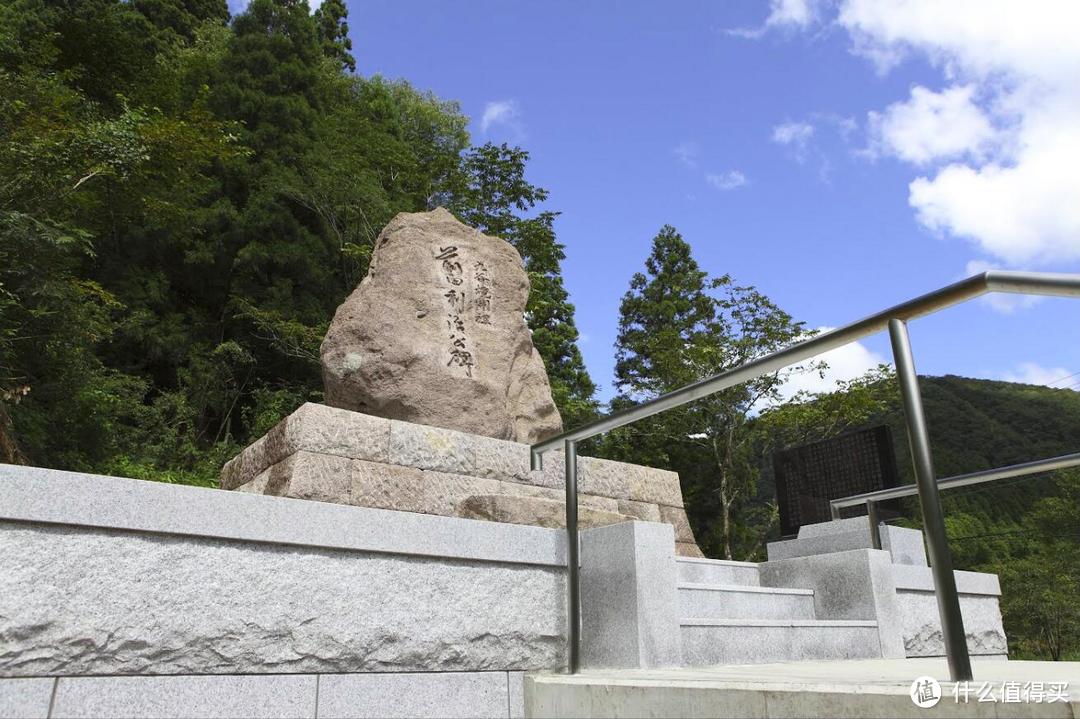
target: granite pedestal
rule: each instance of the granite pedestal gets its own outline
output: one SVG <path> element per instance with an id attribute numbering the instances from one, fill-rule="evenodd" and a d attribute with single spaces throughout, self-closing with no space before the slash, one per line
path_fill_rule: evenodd
<path id="1" fill-rule="evenodd" d="M 308 402 L 223 467 L 219 484 L 223 489 L 433 515 L 559 528 L 565 525 L 564 464 L 561 452 L 546 454 L 543 470 L 530 470 L 529 445 L 413 423 L 385 419 Z M 589 457 L 579 457 L 580 523 L 584 528 L 632 520 L 671 523 L 679 556 L 702 556 L 686 516 L 678 475 L 673 472 Z"/>

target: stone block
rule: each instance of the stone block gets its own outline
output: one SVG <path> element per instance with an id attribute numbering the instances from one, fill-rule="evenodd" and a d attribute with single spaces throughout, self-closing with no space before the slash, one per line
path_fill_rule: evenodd
<path id="1" fill-rule="evenodd" d="M 849 532 L 868 531 L 868 519 L 864 516 L 859 516 L 804 525 L 800 527 L 797 535 L 798 539 L 805 539 Z"/>
<path id="2" fill-rule="evenodd" d="M 343 504 L 350 503 L 351 466 L 353 461 L 341 456 L 298 451 L 270 469 L 265 492 L 270 495 Z"/>
<path id="3" fill-rule="evenodd" d="M 267 456 L 267 434 L 258 439 L 239 454 L 224 465 L 219 480 L 219 484 L 222 489 L 231 489 L 249 483 L 260 473 L 284 457 L 270 461 Z"/>
<path id="4" fill-rule="evenodd" d="M 671 507 L 664 505 L 660 505 L 659 509 L 661 517 L 661 521 L 670 524 L 674 527 L 676 543 L 697 544 L 685 510 L 677 507 Z"/>
<path id="5" fill-rule="evenodd" d="M 503 481 L 490 485 L 496 488 L 493 492 L 506 496 L 535 497 L 555 501 L 561 504 L 565 503 L 565 489 L 561 487 L 557 489 L 516 482 Z M 578 508 L 586 508 L 620 515 L 618 500 L 611 498 L 579 493 L 578 498 Z"/>
<path id="6" fill-rule="evenodd" d="M 626 519 L 634 519 L 630 515 L 626 515 L 619 511 L 619 506 L 618 501 L 612 498 L 583 494 L 578 494 L 578 501 L 579 508 L 586 508 L 608 513 L 621 515 Z M 558 491 L 558 501 L 562 504 L 565 500 L 565 491 Z"/>
<path id="7" fill-rule="evenodd" d="M 449 511 L 438 511 L 435 503 L 430 501 L 427 493 L 428 485 L 424 480 L 424 472 L 416 468 L 357 460 L 350 463 L 350 482 L 349 503 L 358 506 L 448 516 L 453 513 Z"/>
<path id="8" fill-rule="evenodd" d="M 897 598 L 890 554 L 882 550 L 860 549 L 850 551 L 778 560 L 771 560 L 759 565 L 761 586 L 814 589 L 816 617 L 826 620 L 875 620 L 877 624 L 882 658 L 904 658 L 901 616 Z"/>
<path id="9" fill-rule="evenodd" d="M 1001 589 L 998 575 L 990 573 L 983 573 L 957 570 L 953 573 L 959 594 L 982 594 L 996 596 L 1001 596 Z M 927 567 L 904 565 L 894 565 L 892 569 L 894 580 L 898 591 L 907 590 L 913 590 L 934 592 L 934 583 L 932 569 Z"/>
<path id="10" fill-rule="evenodd" d="M 287 546 L 458 560 L 565 567 L 564 533 L 543 528 L 480 522 L 292 499 L 30 467 L 0 464 L 0 521 L 0 542 L 6 542 L 8 529 L 52 525 L 87 528 L 88 533 L 150 534 L 154 536 L 199 537 L 236 543 L 278 544 Z M 48 553 L 28 553 L 26 562 L 48 561 Z"/>
<path id="11" fill-rule="evenodd" d="M 508 716 L 509 692 L 507 672 L 432 672 L 417 673 L 328 674 L 320 677 L 317 716 L 335 719 L 449 718 L 502 718 Z"/>
<path id="12" fill-rule="evenodd" d="M 524 684 L 525 672 L 507 672 L 509 703 L 509 719 L 525 719 L 526 715 L 524 696 Z"/>
<path id="13" fill-rule="evenodd" d="M 273 468 L 262 471 L 255 479 L 236 487 L 234 491 L 255 494 L 267 494 L 267 487 Z"/>
<path id="14" fill-rule="evenodd" d="M 532 481 L 530 466 L 530 454 L 529 445 L 484 437 L 474 436 L 474 453 L 475 469 L 477 476 L 502 480 L 528 483 Z"/>
<path id="15" fill-rule="evenodd" d="M 389 462 L 390 430 L 390 420 L 315 403 L 306 403 L 286 419 L 289 437 L 286 449 L 301 450 L 377 462 Z"/>
<path id="16" fill-rule="evenodd" d="M 263 494 L 445 516 L 459 516 L 458 506 L 469 497 L 505 496 L 537 497 L 562 503 L 565 485 L 564 452 L 548 452 L 542 470 L 530 470 L 529 445 L 413 423 L 379 418 L 308 402 L 223 467 L 220 486 L 252 494 Z M 592 511 L 590 522 L 598 526 L 627 517 L 644 520 L 669 522 L 676 526 L 681 555 L 700 556 L 682 510 L 683 504 L 677 473 L 595 458 L 579 458 L 579 507 Z M 471 508 L 468 518 L 489 517 L 491 506 L 478 501 Z M 540 503 L 542 517 L 551 518 L 551 507 Z M 514 510 L 515 521 L 525 521 L 525 511 Z M 550 526 L 547 518 L 537 526 Z"/>
<path id="17" fill-rule="evenodd" d="M 417 468 L 360 461 L 352 461 L 350 465 L 350 489 L 349 502 L 357 506 L 444 516 L 457 516 L 456 507 L 464 499 L 477 493 L 498 491 L 505 483 L 496 480 L 439 472 L 421 470 Z"/>
<path id="18" fill-rule="evenodd" d="M 376 414 L 389 418 L 446 427 L 485 436 L 529 442 L 561 432 L 562 425 L 541 356 L 534 347 L 524 314 L 530 285 L 521 257 L 511 244 L 466 226 L 441 207 L 429 212 L 397 214 L 374 242 L 369 272 L 334 314 L 320 350 L 327 404 Z"/>
<path id="19" fill-rule="evenodd" d="M 495 495 L 477 495 L 466 498 L 458 507 L 459 514 L 465 518 L 519 524 L 525 524 L 551 528 L 565 528 L 565 502 L 557 500 L 538 497 Z M 583 528 L 598 527 L 632 520 L 632 517 L 597 509 L 581 503 L 578 510 L 579 526 Z"/>
<path id="20" fill-rule="evenodd" d="M 582 661 L 587 668 L 649 668 L 680 665 L 682 660 L 678 618 L 677 575 L 673 550 L 675 530 L 669 525 L 634 521 L 583 531 L 581 537 Z"/>
<path id="21" fill-rule="evenodd" d="M 242 718 L 293 719 L 297 717 L 313 717 L 316 698 L 316 677 L 311 675 L 225 676 L 164 676 L 66 677 L 59 679 L 51 717 L 82 719 L 124 717 Z"/>
<path id="22" fill-rule="evenodd" d="M 861 529 L 829 534 L 772 542 L 767 543 L 767 553 L 769 561 L 774 561 L 801 557 L 805 557 L 870 548 L 871 544 L 868 526 L 864 518 Z"/>
<path id="23" fill-rule="evenodd" d="M 476 473 L 475 436 L 451 430 L 399 421 L 390 420 L 389 463 L 441 472 L 472 475 Z"/>
<path id="24" fill-rule="evenodd" d="M 652 522 L 659 522 L 664 521 L 661 517 L 660 507 L 656 504 L 625 499 L 621 499 L 617 501 L 617 510 L 621 513 L 635 518 L 641 521 Z"/>
<path id="25" fill-rule="evenodd" d="M 629 499 L 631 488 L 634 483 L 634 475 L 640 473 L 643 468 L 634 465 L 602 459 L 587 457 L 579 457 L 578 464 L 578 486 L 579 492 L 618 499 Z"/>
<path id="26" fill-rule="evenodd" d="M 346 535 L 363 535 L 365 520 L 400 548 L 428 553 L 420 556 L 350 551 L 323 546 L 301 546 L 20 523 L 0 523 L 0 576 L 6 577 L 0 603 L 5 643 L 0 658 L 0 675 L 259 674 L 391 671 L 463 671 L 557 669 L 565 664 L 565 584 L 563 567 L 522 563 L 545 537 L 562 539 L 553 530 L 397 513 L 394 526 L 379 525 L 380 510 L 330 506 L 345 511 L 340 526 Z M 501 553 L 501 561 L 481 562 L 433 556 L 440 544 L 460 552 Z M 280 503 L 292 500 L 203 490 L 230 499 Z M 313 517 L 300 513 L 277 519 L 296 526 Z M 81 711 L 89 704 L 80 700 L 71 705 Z M 438 528 L 425 541 L 425 526 Z M 312 532 L 311 527 L 293 527 L 292 532 Z M 292 502 L 301 507 L 321 504 Z"/>
<path id="27" fill-rule="evenodd" d="M 782 559 L 873 547 L 867 518 L 863 516 L 801 526 L 797 538 L 768 544 L 769 559 Z M 927 563 L 922 534 L 920 530 L 884 525 L 880 525 L 882 548 L 890 553 L 893 562 L 897 564 L 921 566 L 925 567 Z"/>
<path id="28" fill-rule="evenodd" d="M 221 473 L 220 486 L 224 489 L 232 489 L 250 482 L 258 475 L 270 467 L 283 461 L 296 452 L 301 451 L 382 462 L 388 461 L 390 424 L 389 420 L 312 403 L 305 403 L 226 464 Z"/>
<path id="29" fill-rule="evenodd" d="M 639 467 L 640 472 L 631 473 L 631 484 L 629 498 L 634 500 L 681 508 L 684 504 L 678 474 L 670 471 L 644 467 Z"/>
<path id="30" fill-rule="evenodd" d="M 542 469 L 530 471 L 530 483 L 540 486 L 557 489 L 565 489 L 565 453 L 561 450 L 554 450 L 542 454 Z"/>
<path id="31" fill-rule="evenodd" d="M 903 630 L 905 650 L 908 657 L 935 657 L 944 656 L 944 645 L 936 596 L 932 590 L 899 590 L 897 597 Z M 1008 651 L 1007 637 L 1004 630 L 997 596 L 986 594 L 973 594 L 959 593 L 959 600 L 969 652 L 973 655 L 1006 655 Z"/>
<path id="32" fill-rule="evenodd" d="M 844 620 L 812 620 L 684 619 L 681 628 L 685 662 L 689 666 L 739 665 L 828 659 L 871 659 L 880 657 L 878 626 L 872 621 Z"/>
<path id="33" fill-rule="evenodd" d="M 882 548 L 890 553 L 894 564 L 918 566 L 927 567 L 927 561 L 926 550 L 921 530 L 884 525 L 880 529 Z"/>
<path id="34" fill-rule="evenodd" d="M 618 681 L 604 676 L 596 678 L 588 675 L 527 675 L 525 681 L 525 700 L 529 716 L 553 719 L 579 719 L 584 716 L 601 717 L 662 717 L 686 719 L 714 719 L 718 717 L 738 717 L 746 719 L 762 719 L 769 716 L 764 691 L 729 685 L 718 686 L 703 682 L 678 681 L 619 677 Z"/>
<path id="35" fill-rule="evenodd" d="M 48 717 L 55 682 L 55 678 L 18 678 L 0 679 L 0 719 L 44 719 Z"/>

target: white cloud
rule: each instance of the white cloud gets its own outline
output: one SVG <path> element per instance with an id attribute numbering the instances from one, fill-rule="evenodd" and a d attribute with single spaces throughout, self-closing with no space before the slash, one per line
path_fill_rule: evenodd
<path id="1" fill-rule="evenodd" d="M 810 24 L 816 17 L 814 4 L 809 0 L 771 0 L 770 7 L 770 13 L 765 23 L 767 27 L 782 27 L 787 26 L 804 27 Z"/>
<path id="2" fill-rule="evenodd" d="M 888 107 L 876 120 L 881 142 L 901 159 L 918 164 L 942 163 L 909 183 L 909 202 L 921 223 L 934 232 L 967 240 L 982 254 L 1011 265 L 1051 266 L 1080 261 L 1080 80 L 1080 42 L 1076 42 L 1076 28 L 1080 26 L 1080 4 L 1072 0 L 1042 0 L 1026 4 L 1005 0 L 912 0 L 884 3 L 873 0 L 844 0 L 837 22 L 851 33 L 854 51 L 872 60 L 883 73 L 910 55 L 924 56 L 940 69 L 949 87 L 937 93 L 919 87 L 909 101 Z"/>
<path id="3" fill-rule="evenodd" d="M 954 163 L 944 168 L 934 178 L 920 177 L 911 182 L 909 200 L 921 223 L 930 229 L 971 240 L 981 251 L 1012 264 L 1024 263 L 1044 265 L 1080 260 L 1080 115 L 1079 111 L 1072 129 L 1061 128 L 1056 137 L 1052 132 L 1032 134 L 1027 145 L 1010 164 L 989 163 L 980 167 Z"/>
<path id="4" fill-rule="evenodd" d="M 816 131 L 812 124 L 805 122 L 794 122 L 790 121 L 774 126 L 771 138 L 774 143 L 792 148 L 795 157 L 800 163 L 805 161 L 808 147 Z"/>
<path id="5" fill-rule="evenodd" d="M 1077 375 L 1062 367 L 1054 367 L 1050 368 L 1044 367 L 1034 362 L 1023 362 L 1015 370 L 1003 372 L 999 377 L 1005 381 L 1027 384 L 1049 386 L 1059 388 L 1069 388 L 1069 382 L 1063 380 L 1075 379 Z"/>
<path id="6" fill-rule="evenodd" d="M 972 99 L 976 87 L 969 85 L 955 86 L 938 93 L 921 86 L 913 87 L 909 101 L 892 104 L 882 113 L 870 112 L 868 116 L 871 150 L 875 154 L 889 154 L 915 164 L 925 164 L 932 161 L 969 154 L 978 157 L 997 135 L 991 123 Z"/>
<path id="7" fill-rule="evenodd" d="M 703 172 L 703 178 L 707 184 L 719 191 L 729 191 L 748 184 L 748 179 L 741 171 L 733 169 L 719 173 Z M 695 170 L 700 166 L 699 158 L 701 154 L 701 149 L 697 142 L 687 141 L 679 144 L 673 149 L 673 153 L 680 162 L 688 168 Z M 692 201 L 696 197 L 691 194 L 686 197 Z"/>
<path id="8" fill-rule="evenodd" d="M 1076 42 L 1076 28 L 1080 23 L 1080 6 L 1072 0 L 1034 0 L 1028 3 L 1018 3 L 1013 0 L 950 0 L 947 4 L 934 0 L 910 0 L 886 3 L 879 0 L 845 0 L 839 14 L 839 22 L 853 34 L 856 51 L 873 59 L 888 56 L 897 62 L 911 52 L 924 54 L 943 68 L 950 77 L 962 74 L 983 77 L 996 73 L 1004 73 L 1019 78 L 1040 77 L 1062 83 L 1074 75 L 1080 47 Z"/>
<path id="9" fill-rule="evenodd" d="M 858 128 L 858 124 L 854 118 L 833 113 L 823 112 L 814 112 L 809 115 L 807 119 L 795 121 L 786 121 L 772 127 L 771 141 L 786 148 L 793 159 L 801 165 L 810 161 L 817 165 L 819 180 L 829 183 L 833 165 L 831 158 L 821 145 L 821 139 L 831 139 L 831 135 L 835 134 L 841 142 L 847 144 L 852 133 Z"/>
<path id="10" fill-rule="evenodd" d="M 697 160 L 700 150 L 697 143 L 691 141 L 687 141 L 681 143 L 673 149 L 673 152 L 682 164 L 690 168 L 697 168 Z"/>
<path id="11" fill-rule="evenodd" d="M 818 8 L 820 0 L 770 0 L 770 12 L 762 26 L 746 28 L 736 28 L 725 30 L 727 34 L 749 39 L 758 39 L 771 29 L 801 29 L 807 27 L 817 20 L 819 15 Z"/>
<path id="12" fill-rule="evenodd" d="M 517 130 L 518 121 L 520 117 L 520 110 L 515 100 L 497 100 L 486 103 L 481 119 L 480 128 L 482 133 L 486 133 L 494 125 L 501 124 L 508 125 Z"/>
<path id="13" fill-rule="evenodd" d="M 824 393 L 836 391 L 838 382 L 851 380 L 861 376 L 882 364 L 889 364 L 888 360 L 859 342 L 854 342 L 819 355 L 807 361 L 807 364 L 818 361 L 824 361 L 828 366 L 823 376 L 816 372 L 795 370 L 787 379 L 781 390 L 784 399 L 789 399 L 799 392 Z M 834 329 L 829 327 L 821 327 L 818 332 L 823 333 Z"/>
<path id="14" fill-rule="evenodd" d="M 801 392 L 812 394 L 832 393 L 838 389 L 837 383 L 856 379 L 883 364 L 891 364 L 886 358 L 872 351 L 860 342 L 854 342 L 808 359 L 804 364 L 792 368 L 781 375 L 785 381 L 780 387 L 778 400 L 774 402 L 759 401 L 752 410 L 755 413 L 788 401 Z M 806 369 L 806 367 L 822 361 L 828 365 L 823 373 Z M 822 333 L 835 329 L 830 327 L 820 327 L 817 332 Z"/>
<path id="15" fill-rule="evenodd" d="M 716 189 L 722 191 L 728 191 L 746 185 L 748 181 L 744 174 L 737 170 L 731 170 L 719 174 L 711 173 L 706 173 L 705 178 L 706 182 Z"/>

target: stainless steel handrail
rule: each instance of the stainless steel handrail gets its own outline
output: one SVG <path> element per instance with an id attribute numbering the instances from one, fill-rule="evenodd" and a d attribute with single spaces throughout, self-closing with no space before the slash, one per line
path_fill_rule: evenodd
<path id="1" fill-rule="evenodd" d="M 937 482 L 938 489 L 942 490 L 1053 471 L 1072 467 L 1080 466 L 1080 452 L 1065 455 L 944 478 Z M 911 484 L 831 500 L 830 505 L 834 510 L 910 496 L 917 494 L 917 485 Z M 837 511 L 833 511 L 833 518 L 839 518 Z"/>
<path id="2" fill-rule="evenodd" d="M 889 328 L 913 454 L 913 461 L 934 572 L 936 590 L 952 680 L 971 679 L 971 670 L 939 502 L 937 484 L 929 454 L 929 441 L 920 399 L 906 322 L 993 292 L 1080 297 L 1080 275 L 1000 271 L 988 271 L 936 290 L 845 326 L 824 333 L 635 406 L 601 418 L 531 446 L 531 467 L 541 469 L 543 453 L 561 448 L 565 449 L 568 558 L 568 669 L 575 674 L 580 667 L 580 568 L 576 560 L 578 547 L 576 443 L 768 374 Z"/>
<path id="3" fill-rule="evenodd" d="M 616 412 L 535 444 L 531 447 L 534 458 L 548 451 L 562 448 L 566 441 L 581 441 L 748 381 L 887 329 L 890 319 L 910 320 L 936 312 L 991 292 L 1069 296 L 1080 296 L 1080 275 L 994 271 L 987 271 L 836 329 L 820 334 L 791 346 L 632 407 Z"/>

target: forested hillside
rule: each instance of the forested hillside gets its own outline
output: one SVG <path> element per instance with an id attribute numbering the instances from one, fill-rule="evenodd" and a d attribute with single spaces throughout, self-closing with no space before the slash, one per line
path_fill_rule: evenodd
<path id="1" fill-rule="evenodd" d="M 0 306 L 0 460 L 213 485 L 222 462 L 301 403 L 322 396 L 317 349 L 335 308 L 365 274 L 374 238 L 394 213 L 446 206 L 468 223 L 512 241 L 522 254 L 532 281 L 528 318 L 564 418 L 571 425 L 594 412 L 593 387 L 576 346 L 577 330 L 559 269 L 564 250 L 555 238 L 546 190 L 527 182 L 527 151 L 503 145 L 470 146 L 467 122 L 458 105 L 397 80 L 358 76 L 342 0 L 326 0 L 313 15 L 304 0 L 253 0 L 243 14 L 230 18 L 225 0 L 14 0 L 0 4 Z"/>
<path id="2" fill-rule="evenodd" d="M 922 378 L 920 385 L 927 414 L 936 467 L 942 477 L 1068 453 L 1080 452 L 1080 392 L 1024 384 L 950 376 Z M 907 462 L 907 453 L 898 451 L 898 459 Z M 900 428 L 899 418 L 894 418 L 896 430 Z"/>

